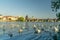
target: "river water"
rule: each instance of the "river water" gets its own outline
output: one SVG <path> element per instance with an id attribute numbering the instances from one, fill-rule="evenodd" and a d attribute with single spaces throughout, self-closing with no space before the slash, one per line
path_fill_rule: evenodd
<path id="1" fill-rule="evenodd" d="M 54 27 L 59 28 L 59 24 L 60 24 L 59 22 L 0 22 L 0 40 L 54 40 L 51 36 L 50 38 L 51 35 L 50 34 L 51 32 L 52 36 L 55 34 L 57 34 L 57 31 L 56 33 L 54 28 L 56 28 Z M 43 29 L 44 31 L 40 33 L 36 34 L 35 35 L 34 31 L 35 33 L 34 26 L 40 30 Z M 60 40 L 59 37 L 58 35 L 58 40 Z M 12 36 L 8 35 L 11 34 L 12 34 Z M 19 31 L 22 30 L 21 32 Z M 46 33 L 46 31 L 47 31 L 47 32 Z M 49 38 L 48 39 L 48 37 L 49 37 Z"/>

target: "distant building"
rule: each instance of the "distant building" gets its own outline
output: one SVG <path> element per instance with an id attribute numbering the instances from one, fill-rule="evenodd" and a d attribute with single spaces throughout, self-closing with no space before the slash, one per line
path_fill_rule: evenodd
<path id="1" fill-rule="evenodd" d="M 28 21 L 28 15 L 26 15 L 25 20 Z"/>
<path id="2" fill-rule="evenodd" d="M 18 17 L 12 16 L 0 16 L 0 20 L 5 21 L 14 21 L 18 19 Z"/>
<path id="3" fill-rule="evenodd" d="M 24 20 L 27 22 L 27 21 L 30 22 L 57 22 L 59 21 L 55 18 L 56 19 L 50 19 L 48 18 L 46 19 L 34 18 L 35 17 L 29 18 L 27 14 Z M 14 21 L 18 20 L 18 18 L 22 17 L 20 16 L 0 16 L 0 21 Z M 21 19 L 20 18 L 20 20 L 21 20 Z"/>

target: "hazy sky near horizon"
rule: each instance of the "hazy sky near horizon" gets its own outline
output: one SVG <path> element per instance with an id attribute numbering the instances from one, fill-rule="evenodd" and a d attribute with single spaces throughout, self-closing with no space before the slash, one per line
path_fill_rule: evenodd
<path id="1" fill-rule="evenodd" d="M 56 18 L 55 14 L 56 15 L 57 14 L 52 13 L 51 8 L 51 0 L 0 0 L 0 14 L 5 15 L 20 16 L 24 16 L 28 15 L 29 17 L 33 16 L 37 18 Z"/>

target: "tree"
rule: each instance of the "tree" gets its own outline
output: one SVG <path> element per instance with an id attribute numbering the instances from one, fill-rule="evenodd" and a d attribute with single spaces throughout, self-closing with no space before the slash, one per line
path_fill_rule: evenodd
<path id="1" fill-rule="evenodd" d="M 22 21 L 23 22 L 24 21 L 24 17 L 19 17 L 17 21 Z"/>
<path id="2" fill-rule="evenodd" d="M 51 3 L 51 5 L 52 11 L 56 11 L 56 13 L 59 8 L 60 10 L 60 0 L 52 0 Z"/>
<path id="3" fill-rule="evenodd" d="M 55 15 L 58 17 L 56 18 L 60 19 L 60 12 L 58 12 L 58 9 L 60 9 L 60 0 L 52 0 L 51 3 L 52 12 L 53 11 L 59 13 Z"/>
<path id="4" fill-rule="evenodd" d="M 60 13 L 56 14 L 56 15 L 59 21 L 60 19 Z"/>

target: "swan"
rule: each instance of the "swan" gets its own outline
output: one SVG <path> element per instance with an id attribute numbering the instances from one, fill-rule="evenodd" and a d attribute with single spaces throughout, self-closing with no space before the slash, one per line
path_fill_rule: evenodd
<path id="1" fill-rule="evenodd" d="M 41 30 L 36 28 L 34 31 L 36 32 L 33 33 L 38 33 L 38 35 L 41 31 Z"/>
<path id="2" fill-rule="evenodd" d="M 55 28 L 55 32 L 58 32 L 60 30 L 56 27 L 53 28 Z"/>
<path id="3" fill-rule="evenodd" d="M 21 29 L 18 30 L 19 34 L 20 33 L 24 31 Z"/>

